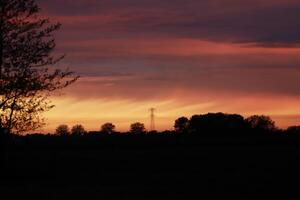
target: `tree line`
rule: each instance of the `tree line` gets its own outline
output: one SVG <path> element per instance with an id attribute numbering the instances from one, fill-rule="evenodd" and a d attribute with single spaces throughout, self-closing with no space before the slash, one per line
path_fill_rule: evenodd
<path id="1" fill-rule="evenodd" d="M 83 125 L 79 124 L 75 125 L 70 129 L 68 125 L 64 124 L 61 124 L 56 128 L 55 133 L 56 135 L 65 136 L 72 135 L 77 136 L 81 136 L 89 133 L 86 131 Z M 108 135 L 112 134 L 121 133 L 116 131 L 116 126 L 112 123 L 106 123 L 104 124 L 103 124 L 98 132 L 99 133 L 106 134 Z M 147 133 L 144 123 L 137 122 L 130 125 L 130 131 L 128 132 L 135 134 L 142 134 Z M 97 133 L 97 131 L 93 131 L 95 132 L 89 132 L 92 133 Z"/>
<path id="2" fill-rule="evenodd" d="M 199 134 L 222 135 L 242 135 L 246 133 L 285 133 L 291 135 L 300 135 L 300 126 L 291 126 L 284 130 L 280 129 L 276 126 L 274 121 L 269 116 L 263 115 L 255 115 L 245 118 L 241 115 L 237 114 L 227 114 L 219 112 L 220 113 L 211 113 L 196 115 L 194 115 L 190 118 L 185 117 L 181 117 L 175 120 L 173 130 L 169 131 L 163 131 L 163 133 L 180 134 Z M 71 128 L 64 124 L 58 126 L 55 131 L 56 135 L 64 136 L 73 135 L 78 136 L 85 135 L 89 133 L 110 135 L 113 134 L 121 134 L 116 130 L 116 126 L 112 123 L 105 123 L 100 127 L 99 131 L 93 131 L 89 132 L 85 130 L 84 126 L 79 124 L 75 125 Z M 158 133 L 157 131 L 147 131 L 144 124 L 139 122 L 131 124 L 128 133 L 135 134 Z"/>

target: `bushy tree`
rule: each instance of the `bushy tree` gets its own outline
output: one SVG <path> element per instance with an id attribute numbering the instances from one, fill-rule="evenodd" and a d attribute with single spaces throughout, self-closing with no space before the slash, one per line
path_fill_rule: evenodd
<path id="1" fill-rule="evenodd" d="M 70 131 L 68 125 L 62 124 L 63 125 L 59 125 L 56 129 L 56 134 L 61 136 L 65 136 L 70 135 Z"/>
<path id="2" fill-rule="evenodd" d="M 56 45 L 52 34 L 62 26 L 59 23 L 51 24 L 49 19 L 39 16 L 39 8 L 35 0 L 1 0 L 0 7 L 0 24 L 1 28 L 0 35 L 0 127 L 10 131 L 20 132 L 34 130 L 44 125 L 43 120 L 42 113 L 53 107 L 47 97 L 54 91 L 65 87 L 74 82 L 77 78 L 67 69 L 63 70 L 55 68 L 55 64 L 61 60 L 64 56 L 56 57 L 52 56 Z"/>
<path id="3" fill-rule="evenodd" d="M 215 134 L 225 134 L 224 132 L 226 131 L 226 134 L 229 134 L 240 132 L 246 128 L 246 124 L 243 117 L 240 115 L 235 114 L 215 113 L 207 113 L 209 114 L 199 115 L 194 115 L 190 120 L 190 122 L 189 127 L 190 131 L 197 133 L 204 132 L 212 132 Z"/>
<path id="4" fill-rule="evenodd" d="M 131 123 L 130 129 L 130 133 L 137 134 L 142 134 L 146 132 L 145 125 L 143 123 L 137 122 L 132 124 Z"/>
<path id="5" fill-rule="evenodd" d="M 268 116 L 262 115 L 254 115 L 247 118 L 246 121 L 251 127 L 252 128 L 257 130 L 266 131 L 272 131 L 276 130 L 275 122 Z"/>
<path id="6" fill-rule="evenodd" d="M 286 133 L 290 135 L 300 135 L 300 126 L 291 126 L 287 128 Z"/>
<path id="7" fill-rule="evenodd" d="M 86 131 L 82 125 L 78 124 L 79 125 L 74 125 L 71 130 L 71 134 L 76 136 L 80 136 L 85 134 L 86 132 Z"/>
<path id="8" fill-rule="evenodd" d="M 116 128 L 114 124 L 110 123 L 106 123 L 102 125 L 101 128 L 101 132 L 107 134 L 111 134 L 115 132 L 115 128 Z"/>
<path id="9" fill-rule="evenodd" d="M 189 119 L 185 117 L 182 117 L 178 118 L 175 122 L 174 127 L 176 132 L 181 133 L 186 133 L 188 131 L 189 125 Z"/>

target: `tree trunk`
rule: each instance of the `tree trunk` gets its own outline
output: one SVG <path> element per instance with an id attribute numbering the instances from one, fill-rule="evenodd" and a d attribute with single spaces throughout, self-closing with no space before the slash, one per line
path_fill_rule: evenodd
<path id="1" fill-rule="evenodd" d="M 11 109 L 10 116 L 9 114 L 9 119 L 7 129 L 8 133 L 11 134 L 13 126 L 12 125 L 13 120 L 13 116 L 15 109 L 16 102 L 17 98 L 15 97 L 10 109 Z"/>

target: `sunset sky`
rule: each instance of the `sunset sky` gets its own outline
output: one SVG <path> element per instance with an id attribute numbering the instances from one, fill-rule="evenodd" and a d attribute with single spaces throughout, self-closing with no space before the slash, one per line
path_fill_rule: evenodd
<path id="1" fill-rule="evenodd" d="M 64 123 L 70 125 L 81 123 L 89 130 L 97 130 L 104 122 L 113 122 L 121 132 L 127 130 L 132 122 L 141 121 L 149 128 L 149 107 L 156 107 L 156 126 L 158 130 L 172 129 L 174 120 L 179 117 L 210 112 L 238 113 L 247 116 L 254 114 L 263 114 L 270 115 L 279 127 L 284 128 L 290 125 L 300 125 L 300 0 L 74 0 L 38 0 L 42 10 L 42 14 L 48 17 L 54 22 L 60 22 L 64 26 L 55 35 L 57 43 L 57 54 L 64 54 L 68 56 L 57 66 L 68 67 L 82 77 L 77 83 L 53 96 L 52 100 L 56 107 L 45 115 L 48 124 L 42 131 L 53 131 L 57 125 Z"/>

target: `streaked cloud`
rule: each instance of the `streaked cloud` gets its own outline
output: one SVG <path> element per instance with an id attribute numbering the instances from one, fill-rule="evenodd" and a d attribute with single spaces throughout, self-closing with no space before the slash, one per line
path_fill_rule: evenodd
<path id="1" fill-rule="evenodd" d="M 214 111 L 232 112 L 246 114 L 264 113 L 274 116 L 280 126 L 286 126 L 295 122 L 299 112 L 298 104 L 300 99 L 300 27 L 300 2 L 296 0 L 184 0 L 162 1 L 158 0 L 40 0 L 43 10 L 43 15 L 49 16 L 52 20 L 61 22 L 64 26 L 57 35 L 57 54 L 66 53 L 68 57 L 57 66 L 69 66 L 83 77 L 75 84 L 62 92 L 66 95 L 53 97 L 57 107 L 48 116 L 51 122 L 48 127 L 52 127 L 60 122 L 71 123 L 86 122 L 88 127 L 94 129 L 98 127 L 100 122 L 113 121 L 124 131 L 131 121 L 147 121 L 147 108 L 157 106 L 162 117 L 160 128 L 171 128 L 174 119 L 181 115 L 191 115 L 195 113 Z"/>

